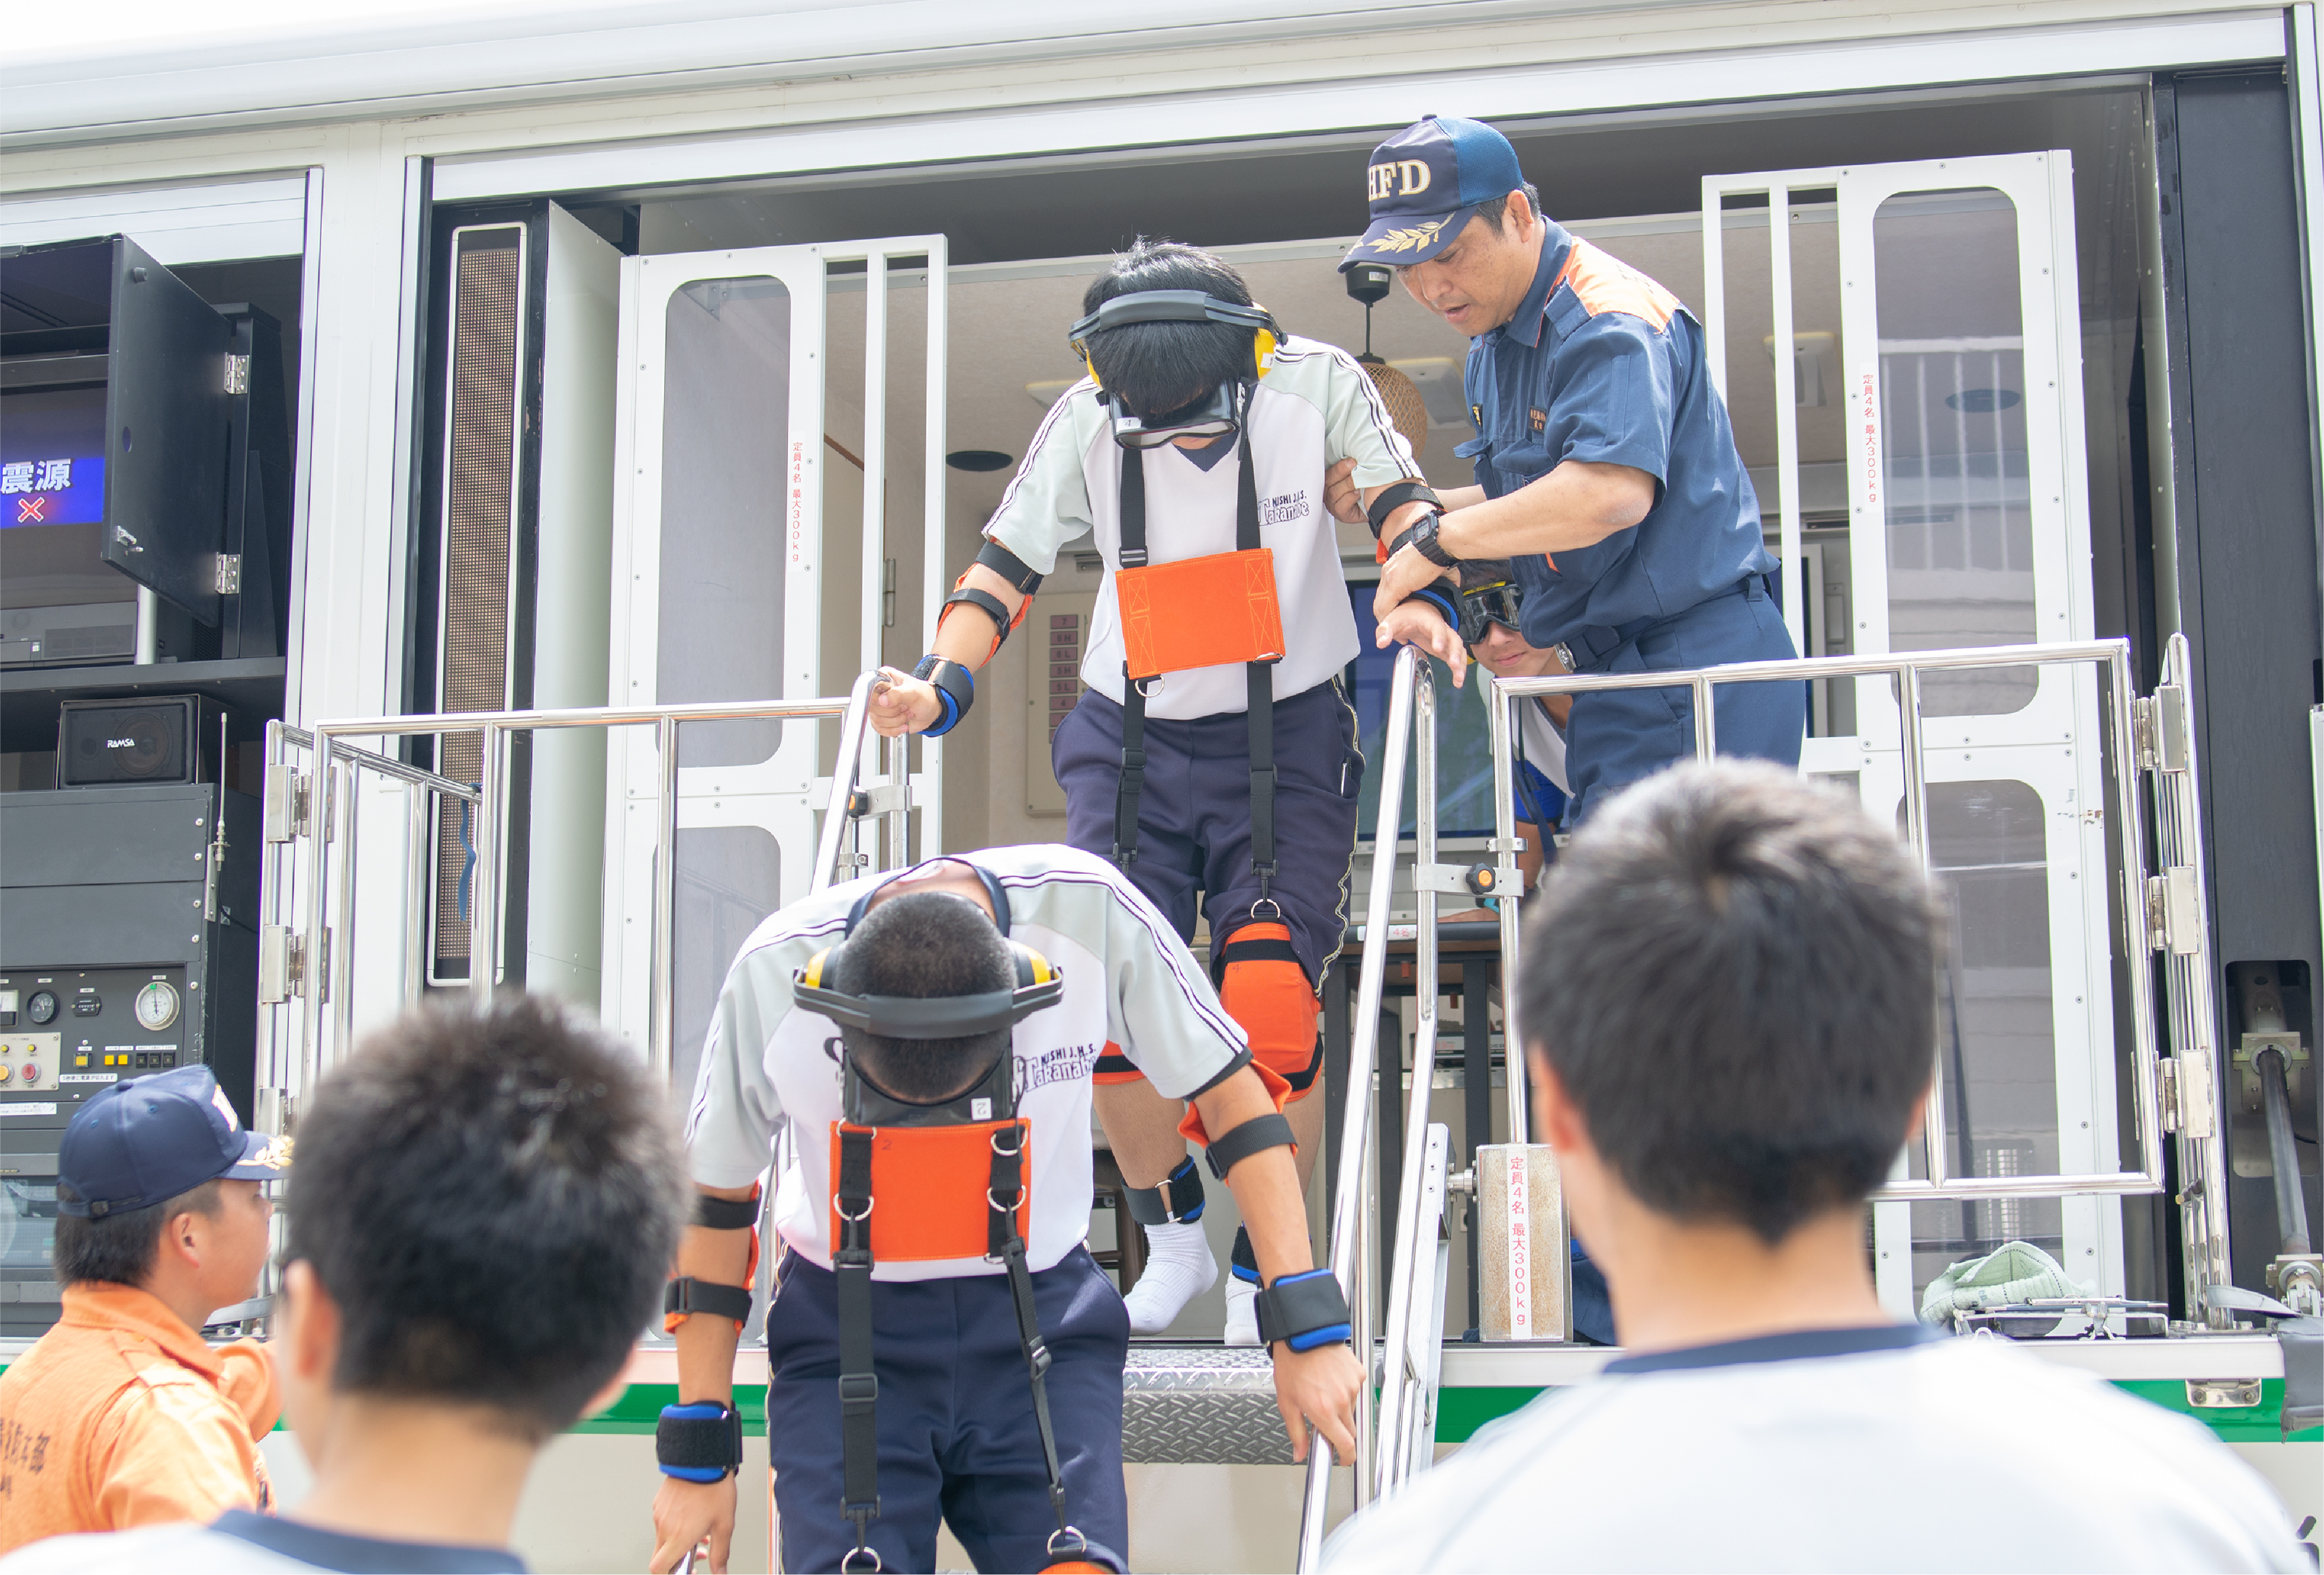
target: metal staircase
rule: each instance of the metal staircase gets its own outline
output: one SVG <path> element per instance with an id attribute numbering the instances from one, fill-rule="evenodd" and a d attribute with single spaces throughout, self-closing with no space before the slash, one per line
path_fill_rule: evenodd
<path id="1" fill-rule="evenodd" d="M 1483 867 L 1439 862 L 1435 689 L 1427 661 L 1407 647 L 1394 663 L 1331 1211 L 1328 1262 L 1349 1297 L 1358 1351 L 1368 1354 L 1375 1381 L 1360 1394 L 1356 1460 L 1339 1462 L 1319 1437 L 1309 1456 L 1297 1541 L 1299 1569 L 1321 1562 L 1334 1466 L 1351 1466 L 1357 1508 L 1392 1492 L 1434 1462 L 1450 1265 L 1445 1209 L 1452 1193 L 1473 1200 L 1481 1341 L 1452 1347 L 1463 1384 L 1529 1387 L 1595 1370 L 1596 1357 L 1571 1344 L 1568 1238 L 1551 1153 L 1530 1143 L 1518 990 L 1499 997 L 1507 1080 L 1499 1130 L 1468 1135 L 1476 1165 L 1455 1169 L 1449 1126 L 1428 1119 L 1438 1060 L 1439 898 L 1472 893 L 1487 870 L 1494 891 L 1519 890 L 1512 790 L 1514 706 L 1537 695 L 1684 685 L 1693 693 L 1698 756 L 1715 752 L 1714 687 L 1722 683 L 1829 678 L 1887 679 L 1899 719 L 1889 769 L 1902 787 L 1902 833 L 1925 860 L 1930 841 L 1920 687 L 1924 672 L 2017 666 L 2098 669 L 2085 698 L 2098 736 L 2070 740 L 2107 757 L 2111 794 L 2081 812 L 2103 824 L 2125 1005 L 2135 1169 L 2053 1175 L 1969 1176 L 1952 1165 L 1940 1077 L 1914 1175 L 1904 1159 L 1876 1202 L 2120 1196 L 2163 1190 L 2163 1135 L 2174 1134 L 2188 1239 L 2188 1302 L 2224 1330 L 2227 1237 L 2214 1021 L 2183 639 L 2172 637 L 2155 695 L 2135 697 L 2125 640 L 1803 659 L 1679 672 L 1577 675 L 1483 684 L 1493 760 L 1494 831 Z M 381 717 L 267 728 L 261 995 L 272 1010 L 259 1067 L 260 1124 L 285 1131 L 305 1089 L 351 1047 L 355 1022 L 358 784 L 374 779 L 403 790 L 410 835 L 421 839 L 447 797 L 473 808 L 472 990 L 480 1005 L 497 988 L 511 740 L 544 729 L 651 727 L 657 753 L 650 1062 L 671 1066 L 672 867 L 678 827 L 678 733 L 683 723 L 766 718 L 840 723 L 809 887 L 909 861 L 908 752 L 887 745 L 884 781 L 865 786 L 881 748 L 866 735 L 869 672 L 842 699 Z M 1287 1463 L 1264 1351 L 1137 1344 L 1125 1379 L 1125 1454 L 1132 1461 Z M 1408 1094 L 1398 1110 L 1379 1055 L 1393 905 L 1398 889 L 1413 894 L 1415 1016 Z M 392 758 L 398 739 L 481 733 L 481 781 L 463 783 Z M 426 861 L 412 858 L 401 903 L 407 962 L 399 1004 L 418 1001 Z M 1402 1123 L 1393 1219 L 1382 1219 L 1378 1148 L 1386 1119 Z M 1502 975 L 1517 978 L 1522 941 L 1515 902 L 1497 913 Z M 2166 868 L 2148 875 L 2148 775 Z M 1406 764 L 1417 767 L 1410 850 L 1399 838 Z M 2152 981 L 2163 974 L 2170 1009 L 2167 1057 Z M 1464 999 L 1463 1015 L 1487 1011 L 1481 993 Z"/>

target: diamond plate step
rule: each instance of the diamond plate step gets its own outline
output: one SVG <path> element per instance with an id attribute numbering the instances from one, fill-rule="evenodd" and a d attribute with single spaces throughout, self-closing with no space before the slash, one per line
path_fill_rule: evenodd
<path id="1" fill-rule="evenodd" d="M 1129 1463 L 1292 1464 L 1291 1451 L 1276 1401 L 1270 1358 L 1263 1348 L 1147 1345 L 1132 1342 L 1124 1373 L 1123 1451 Z"/>

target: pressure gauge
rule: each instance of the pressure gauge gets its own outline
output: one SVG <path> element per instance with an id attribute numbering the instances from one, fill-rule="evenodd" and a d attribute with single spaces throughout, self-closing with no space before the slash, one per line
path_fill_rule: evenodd
<path id="1" fill-rule="evenodd" d="M 28 1003 L 28 1015 L 34 1025 L 45 1025 L 54 1020 L 60 1009 L 56 995 L 47 990 L 39 990 L 32 996 Z"/>
<path id="2" fill-rule="evenodd" d="M 159 1031 L 168 1027 L 176 1021 L 179 1014 L 180 999 L 178 990 L 167 981 L 154 981 L 146 984 L 137 994 L 134 1003 L 134 1014 L 140 1025 L 149 1031 Z"/>

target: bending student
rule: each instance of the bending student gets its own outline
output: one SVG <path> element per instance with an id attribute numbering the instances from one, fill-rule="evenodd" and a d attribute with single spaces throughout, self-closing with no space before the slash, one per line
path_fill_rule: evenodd
<path id="1" fill-rule="evenodd" d="M 190 1066 L 111 1085 L 76 1110 L 61 1141 L 53 1267 L 63 1294 L 61 1319 L 0 1377 L 0 1552 L 42 1538 L 214 1516 L 226 1509 L 267 1509 L 270 1486 L 258 1447 L 281 1412 L 272 1363 L 255 1340 L 211 1348 L 199 1331 L 211 1312 L 254 1296 L 268 1252 L 272 1208 L 263 1184 L 280 1176 L 288 1146 L 244 1129 L 207 1067 Z"/>
<path id="2" fill-rule="evenodd" d="M 742 1428 L 732 1408 L 733 1364 L 757 1256 L 758 1188 L 779 1121 L 788 1123 L 773 1217 L 781 1253 L 766 1322 L 769 1431 L 785 1570 L 931 1570 L 941 1517 L 983 1571 L 1119 1566 L 1128 1531 L 1121 1452 L 1122 1377 L 1129 1331 L 1121 1303 L 1083 1245 L 1092 1202 L 1091 1076 L 1108 1045 L 1141 1068 L 1165 1096 L 1191 1100 L 1193 1130 L 1240 1205 L 1269 1286 L 1259 1301 L 1282 1416 L 1298 1456 L 1312 1422 L 1346 1459 L 1360 1377 L 1338 1282 L 1313 1265 L 1286 1123 L 1195 962 L 1147 901 L 1101 858 L 1059 845 L 991 850 L 835 887 L 781 910 L 755 931 L 733 964 L 714 1019 L 689 1118 L 693 1165 L 703 1196 L 665 1303 L 678 1340 L 681 1402 L 662 1414 L 653 1570 L 670 1570 L 706 1536 L 712 1570 L 724 1570 L 734 1521 Z"/>
<path id="3" fill-rule="evenodd" d="M 314 1473 L 311 1491 L 280 1518 L 236 1508 L 202 1523 L 49 1541 L 0 1561 L 7 1575 L 272 1575 L 317 1570 L 470 1575 L 526 1569 L 507 1545 L 521 1493 L 543 1444 L 620 1394 L 622 1373 L 676 1247 L 687 1191 L 669 1110 L 633 1055 L 529 998 L 504 998 L 489 1011 L 420 1010 L 377 1032 L 315 1089 L 300 1118 L 288 1210 L 287 1260 L 271 1342 L 290 1426 Z"/>
<path id="4" fill-rule="evenodd" d="M 1318 991 L 1342 941 L 1363 764 L 1339 675 L 1360 649 L 1331 509 L 1402 530 L 1434 505 L 1412 456 L 1360 366 L 1342 350 L 1285 333 L 1224 261 L 1190 246 L 1141 241 L 1089 287 L 1069 339 L 1089 374 L 1057 399 L 985 530 L 986 545 L 959 581 L 927 657 L 874 696 L 871 718 L 882 734 L 947 732 L 973 705 L 975 675 L 1018 624 L 1064 543 L 1090 529 L 1105 566 L 1081 677 L 1088 690 L 1055 733 L 1052 761 L 1067 802 L 1067 842 L 1112 860 L 1186 939 L 1194 935 L 1199 889 L 1220 994 L 1266 1077 L 1287 1085 L 1303 1186 L 1317 1155 L 1323 1121 Z M 1159 1332 L 1217 1274 L 1200 1226 L 1200 1180 L 1174 1129 L 1181 1113 L 1118 1055 L 1100 1064 L 1098 1109 L 1153 1252 L 1129 1301 L 1135 1332 Z M 1420 643 L 1462 671 L 1450 582 L 1432 578 L 1379 616 L 1384 637 Z M 1258 1272 L 1247 1234 L 1237 1237 L 1226 1304 L 1229 1343 L 1257 1343 L 1251 1304 Z"/>
<path id="5" fill-rule="evenodd" d="M 1680 767 L 1619 797 L 1572 838 L 1529 914 L 1521 994 L 1536 1133 L 1554 1149 L 1570 1220 L 1605 1272 L 1625 1350 L 1596 1380 L 1545 1394 L 1342 1528 L 1325 1552 L 1331 1571 L 1521 1570 L 2305 1570 L 2311 1568 L 2267 1485 L 2199 1423 L 1988 1338 L 1958 1338 L 1887 1316 L 1876 1294 L 1866 1239 L 1867 1201 L 1918 1123 L 1931 1073 L 1937 960 L 1946 922 L 1914 857 L 1849 798 L 1771 767 L 1724 762 Z"/>

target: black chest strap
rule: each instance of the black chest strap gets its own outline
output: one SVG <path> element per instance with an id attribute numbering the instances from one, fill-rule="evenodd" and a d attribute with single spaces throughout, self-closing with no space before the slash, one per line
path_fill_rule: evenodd
<path id="1" fill-rule="evenodd" d="M 1253 662 L 1246 665 L 1252 863 L 1259 886 L 1253 911 L 1273 903 L 1268 894 L 1277 869 L 1274 814 L 1277 777 L 1275 764 L 1271 663 Z M 1144 742 L 1146 696 L 1139 681 L 1130 677 L 1125 663 L 1121 771 L 1118 788 L 1112 861 L 1126 869 L 1137 858 L 1138 815 L 1147 761 Z M 1143 450 L 1122 451 L 1119 498 L 1120 564 L 1122 568 L 1144 567 L 1148 564 Z M 1246 423 L 1238 438 L 1237 551 L 1255 550 L 1262 546 L 1255 472 Z"/>

